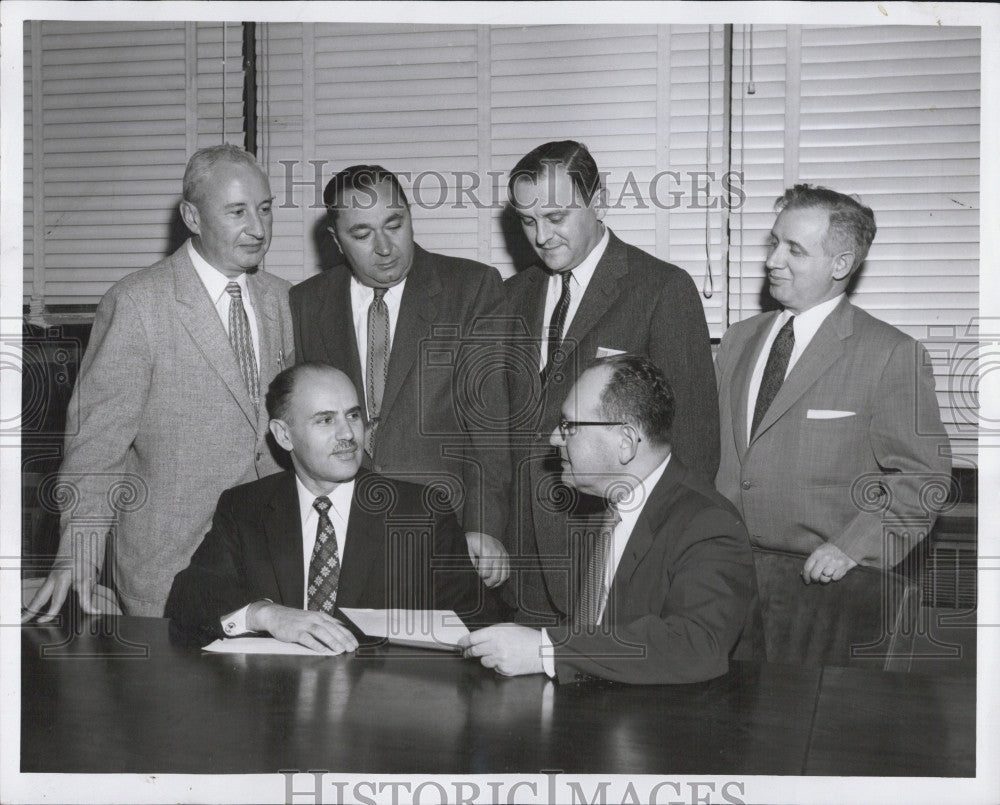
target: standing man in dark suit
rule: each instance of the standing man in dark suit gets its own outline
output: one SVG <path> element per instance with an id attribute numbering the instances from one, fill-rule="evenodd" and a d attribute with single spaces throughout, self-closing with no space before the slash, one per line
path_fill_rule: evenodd
<path id="1" fill-rule="evenodd" d="M 271 431 L 279 446 L 289 451 L 294 469 L 225 491 L 219 500 L 212 526 L 186 568 L 176 576 L 165 611 L 181 628 L 205 640 L 257 631 L 318 650 L 351 651 L 358 645 L 352 634 L 335 615 L 339 607 L 422 609 L 452 609 L 460 613 L 474 613 L 482 587 L 468 557 L 463 534 L 451 512 L 429 510 L 423 488 L 360 470 L 364 435 L 363 415 L 356 391 L 346 374 L 326 365 L 303 363 L 285 370 L 272 381 L 266 399 Z"/>
<path id="2" fill-rule="evenodd" d="M 506 390 L 501 373 L 476 370 L 492 357 L 489 350 L 477 352 L 471 341 L 477 319 L 497 306 L 504 293 L 498 271 L 486 265 L 425 251 L 414 242 L 409 204 L 396 176 L 378 166 L 356 165 L 339 172 L 323 192 L 331 222 L 330 231 L 346 261 L 293 287 L 290 297 L 298 360 L 326 362 L 344 371 L 364 393 L 366 425 L 366 465 L 385 476 L 427 484 L 440 484 L 462 502 L 458 515 L 466 534 L 470 556 L 488 586 L 500 585 L 509 575 L 508 551 L 503 543 L 507 527 L 510 482 Z"/>
<path id="3" fill-rule="evenodd" d="M 605 502 L 607 510 L 599 514 L 581 546 L 574 545 L 575 606 L 558 626 L 540 630 L 511 623 L 487 627 L 463 639 L 466 656 L 481 658 L 482 664 L 506 675 L 546 672 L 563 683 L 594 677 L 633 683 L 660 684 L 704 681 L 727 672 L 729 657 L 750 618 L 754 586 L 752 561 L 746 531 L 734 508 L 699 475 L 688 470 L 671 449 L 674 398 L 667 380 L 650 359 L 630 354 L 601 359 L 582 373 L 562 407 L 560 422 L 550 435 L 550 443 L 559 450 L 564 483 Z"/>
<path id="4" fill-rule="evenodd" d="M 193 236 L 171 256 L 116 283 L 101 299 L 68 412 L 66 448 L 59 481 L 65 503 L 59 554 L 50 575 L 28 607 L 28 616 L 48 605 L 43 621 L 57 614 L 72 584 L 86 613 L 105 609 L 93 595 L 104 559 L 106 534 L 113 526 L 112 579 L 122 608 L 128 615 L 161 616 L 173 576 L 186 565 L 208 528 L 219 493 L 230 486 L 275 472 L 279 468 L 266 443 L 267 417 L 259 393 L 293 355 L 292 324 L 287 298 L 289 284 L 259 268 L 271 241 L 273 199 L 265 173 L 250 154 L 230 144 L 201 149 L 191 157 L 185 172 L 180 213 Z"/>
<path id="5" fill-rule="evenodd" d="M 662 370 L 677 396 L 673 451 L 693 471 L 710 481 L 718 466 L 717 398 L 707 325 L 695 285 L 686 272 L 621 241 L 603 223 L 606 201 L 597 165 L 582 143 L 564 141 L 543 144 L 522 158 L 510 173 L 508 188 L 512 206 L 541 262 L 508 280 L 505 310 L 522 344 L 511 346 L 522 354 L 511 356 L 509 378 L 514 435 L 516 516 L 512 525 L 523 570 L 516 584 L 507 586 L 524 618 L 566 613 L 566 516 L 570 506 L 598 508 L 598 502 L 560 486 L 558 461 L 546 441 L 558 422 L 560 406 L 585 367 L 594 359 L 621 352 L 646 355 Z"/>
<path id="6" fill-rule="evenodd" d="M 835 583 L 857 565 L 893 567 L 915 546 L 917 534 L 928 532 L 935 518 L 934 499 L 944 502 L 950 479 L 948 440 L 941 423 L 930 364 L 925 349 L 912 338 L 851 304 L 844 293 L 851 277 L 865 259 L 876 232 L 874 213 L 855 199 L 830 189 L 802 184 L 786 191 L 776 204 L 779 214 L 771 232 L 766 264 L 770 295 L 784 307 L 733 325 L 724 336 L 717 358 L 720 400 L 722 458 L 717 488 L 740 509 L 755 545 L 801 553 L 805 582 Z"/>

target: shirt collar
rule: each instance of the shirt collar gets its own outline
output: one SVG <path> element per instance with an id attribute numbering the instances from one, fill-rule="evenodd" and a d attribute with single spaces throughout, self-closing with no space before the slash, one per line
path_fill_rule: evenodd
<path id="1" fill-rule="evenodd" d="M 604 253 L 609 242 L 609 229 L 602 224 L 603 234 L 598 243 L 577 267 L 572 269 L 572 280 L 581 287 L 586 288 L 589 284 L 598 264 Z M 553 277 L 558 279 L 563 272 L 553 272 Z"/>
<path id="2" fill-rule="evenodd" d="M 793 325 L 796 343 L 807 344 L 822 324 L 844 297 L 844 294 L 839 294 L 833 298 L 818 304 L 796 315 Z M 783 325 L 793 314 L 785 309 L 780 317 L 779 327 Z"/>
<path id="3" fill-rule="evenodd" d="M 668 453 L 665 459 L 644 478 L 633 487 L 631 494 L 625 496 L 615 507 L 618 511 L 623 521 L 630 519 L 634 522 L 648 501 L 649 495 L 659 482 L 672 456 Z"/>
<path id="4" fill-rule="evenodd" d="M 337 484 L 325 495 L 330 499 L 332 507 L 341 518 L 347 520 L 354 491 L 355 481 L 353 477 L 350 481 Z M 313 510 L 313 504 L 317 496 L 308 489 L 296 473 L 295 477 L 300 511 L 300 518 L 304 520 Z"/>
<path id="5" fill-rule="evenodd" d="M 188 238 L 187 245 L 188 253 L 195 270 L 207 291 L 213 304 L 217 304 L 226 292 L 226 286 L 234 280 L 240 286 L 242 296 L 247 297 L 247 275 L 243 271 L 238 277 L 232 278 L 228 277 L 205 260 L 198 252 L 193 244 L 193 238 Z"/>
<path id="6" fill-rule="evenodd" d="M 366 285 L 358 281 L 356 277 L 352 272 L 350 281 L 352 297 L 359 300 L 369 300 L 374 297 L 374 288 Z M 401 297 L 408 277 L 404 277 L 399 283 L 386 289 L 384 297 L 387 301 Z"/>

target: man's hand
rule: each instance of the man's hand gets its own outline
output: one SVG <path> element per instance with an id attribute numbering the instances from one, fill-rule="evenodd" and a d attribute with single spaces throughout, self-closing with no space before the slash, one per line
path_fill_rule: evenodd
<path id="1" fill-rule="evenodd" d="M 473 565 L 487 587 L 494 587 L 505 581 L 509 576 L 510 566 L 508 553 L 501 542 L 489 535 L 481 532 L 466 532 L 466 537 L 469 554 Z"/>
<path id="2" fill-rule="evenodd" d="M 842 579 L 847 572 L 857 566 L 856 562 L 831 543 L 825 543 L 812 552 L 805 562 L 802 573 L 803 580 L 807 583 L 818 582 L 825 584 Z"/>
<path id="3" fill-rule="evenodd" d="M 296 643 L 317 651 L 331 650 L 337 653 L 351 652 L 358 648 L 357 641 L 351 632 L 336 619 L 325 613 L 292 608 L 268 602 L 253 608 L 247 613 L 247 628 L 253 631 L 266 631 L 274 638 L 291 643 Z"/>
<path id="4" fill-rule="evenodd" d="M 22 613 L 21 623 L 28 622 L 37 615 L 39 623 L 46 623 L 52 620 L 60 611 L 69 593 L 71 587 L 76 589 L 81 608 L 88 615 L 119 614 L 117 603 L 106 596 L 97 595 L 97 569 L 85 562 L 79 561 L 75 562 L 65 558 L 57 558 L 56 563 L 42 585 Z M 43 612 L 47 603 L 49 607 Z"/>
<path id="5" fill-rule="evenodd" d="M 463 657 L 479 657 L 484 667 L 494 669 L 501 674 L 511 676 L 544 672 L 541 654 L 541 634 L 539 630 L 511 623 L 505 623 L 481 629 L 461 638 L 459 645 L 463 650 Z"/>

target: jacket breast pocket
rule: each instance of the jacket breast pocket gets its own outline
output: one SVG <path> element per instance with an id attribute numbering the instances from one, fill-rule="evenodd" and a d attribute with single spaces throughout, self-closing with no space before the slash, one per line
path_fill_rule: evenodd
<path id="1" fill-rule="evenodd" d="M 809 487 L 850 485 L 861 474 L 867 471 L 869 464 L 865 457 L 867 434 L 866 426 L 861 417 L 855 415 L 835 418 L 808 418 L 803 421 L 799 435 L 795 467 L 796 471 L 795 482 L 798 486 Z"/>

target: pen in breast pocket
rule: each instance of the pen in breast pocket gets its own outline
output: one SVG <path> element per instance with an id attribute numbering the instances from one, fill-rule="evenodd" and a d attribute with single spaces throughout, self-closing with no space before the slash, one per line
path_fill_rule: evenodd
<path id="1" fill-rule="evenodd" d="M 283 358 L 284 357 L 283 350 L 279 348 L 278 353 L 278 357 L 279 371 L 283 371 L 284 367 L 284 363 Z"/>

